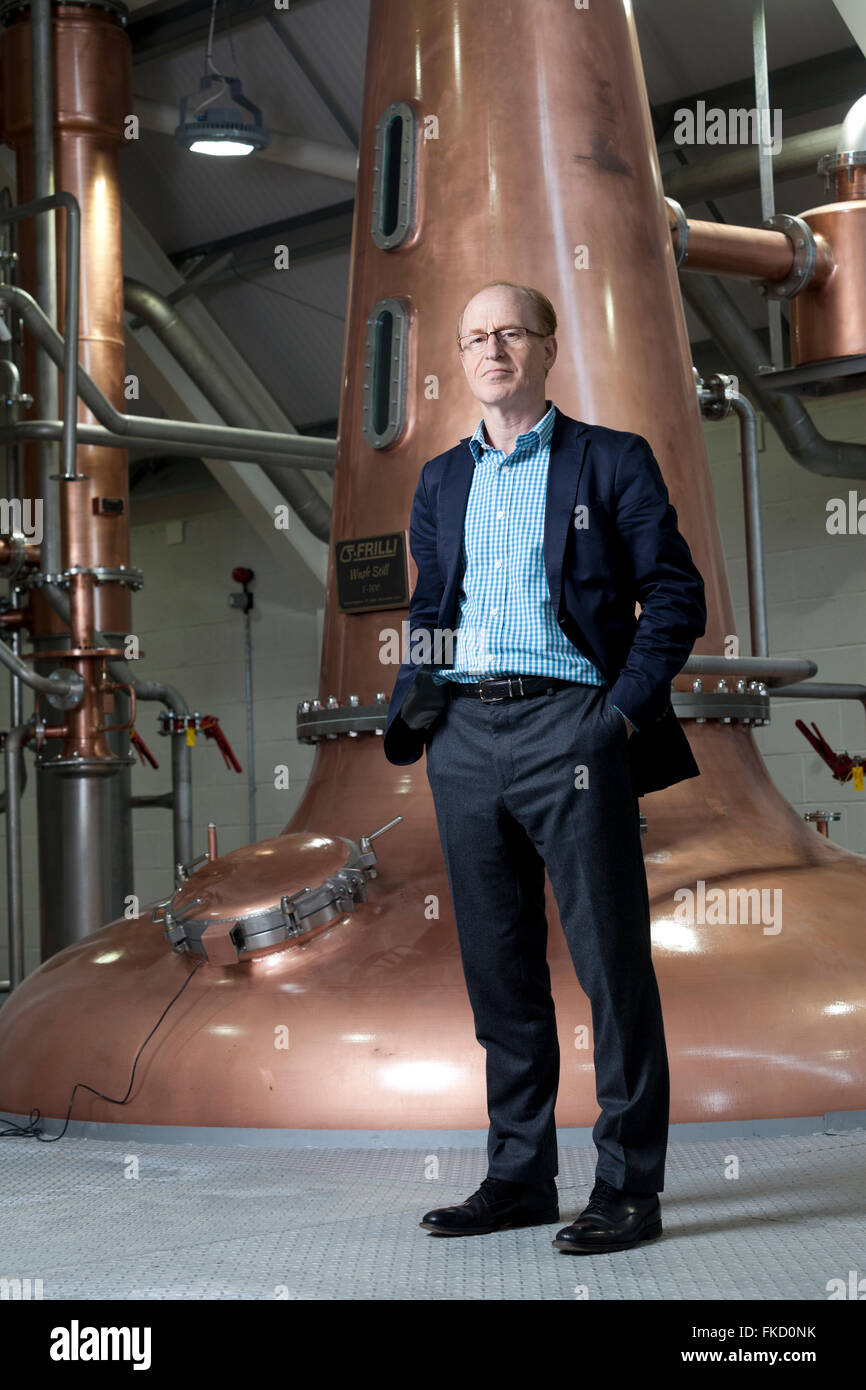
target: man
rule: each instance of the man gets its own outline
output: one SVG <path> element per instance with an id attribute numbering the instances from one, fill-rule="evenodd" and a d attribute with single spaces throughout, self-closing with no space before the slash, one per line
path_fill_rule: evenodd
<path id="1" fill-rule="evenodd" d="M 571 420 L 545 397 L 546 378 L 557 357 L 555 310 L 545 296 L 535 289 L 494 281 L 469 300 L 458 324 L 458 350 L 469 389 L 485 410 L 474 435 L 424 465 L 414 496 L 409 543 L 419 572 L 409 607 L 412 653 L 427 640 L 431 658 L 402 664 L 390 704 L 383 747 L 396 764 L 415 762 L 424 748 L 477 1038 L 487 1052 L 488 1176 L 465 1203 L 427 1212 L 420 1225 L 439 1235 L 466 1235 L 558 1220 L 555 1102 L 559 1083 L 559 1048 L 547 960 L 544 873 L 547 869 L 577 977 L 591 1004 L 598 1104 L 596 1182 L 587 1207 L 552 1243 L 572 1254 L 620 1250 L 660 1234 L 669 1105 L 669 1073 L 659 996 L 651 956 L 649 900 L 640 840 L 639 795 L 700 773 L 670 701 L 670 686 L 707 623 L 704 591 L 649 444 L 642 436 Z M 451 632 L 455 637 L 450 654 L 436 647 Z"/>

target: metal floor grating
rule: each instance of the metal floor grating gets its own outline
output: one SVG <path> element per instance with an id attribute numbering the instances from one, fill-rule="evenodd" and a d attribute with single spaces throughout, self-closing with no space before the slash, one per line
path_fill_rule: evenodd
<path id="1" fill-rule="evenodd" d="M 560 1223 L 469 1238 L 441 1239 L 418 1229 L 423 1212 L 467 1198 L 487 1173 L 484 1145 L 474 1149 L 276 1149 L 133 1143 L 65 1137 L 54 1145 L 14 1138 L 0 1144 L 3 1179 L 0 1195 L 0 1277 L 41 1279 L 43 1299 L 561 1300 L 582 1297 L 607 1300 L 826 1300 L 828 1280 L 866 1276 L 866 1130 L 781 1137 L 720 1139 L 669 1145 L 662 1238 L 627 1251 L 584 1258 L 556 1252 L 549 1242 L 584 1206 L 594 1179 L 595 1149 L 560 1145 Z M 739 1160 L 739 1178 L 724 1177 L 730 1154 Z M 125 1176 L 136 1159 L 138 1177 Z"/>

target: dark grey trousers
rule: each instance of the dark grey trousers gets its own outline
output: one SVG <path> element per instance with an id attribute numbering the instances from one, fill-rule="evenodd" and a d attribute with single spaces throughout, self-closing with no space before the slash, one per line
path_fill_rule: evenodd
<path id="1" fill-rule="evenodd" d="M 602 1109 L 592 1133 L 598 1156 L 595 1174 L 622 1189 L 643 1193 L 663 1191 L 669 1114 L 669 1073 L 660 1001 L 651 955 L 649 899 L 641 846 L 638 804 L 630 780 L 625 722 L 611 703 L 609 687 L 575 684 L 551 693 L 489 704 L 473 696 L 452 699 L 428 740 L 427 765 L 477 1039 L 485 1049 L 489 1128 L 487 1176 L 542 1185 L 559 1173 L 554 1111 L 560 1077 L 560 1054 L 548 963 L 543 873 L 547 870 L 578 981 L 590 1002 L 597 1102 Z M 569 1027 L 587 1022 L 577 1014 Z"/>

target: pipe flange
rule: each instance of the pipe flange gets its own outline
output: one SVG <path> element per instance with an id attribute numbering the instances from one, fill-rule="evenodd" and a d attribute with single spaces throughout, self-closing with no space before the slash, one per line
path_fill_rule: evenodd
<path id="1" fill-rule="evenodd" d="M 733 401 L 739 394 L 739 382 L 737 376 L 719 373 L 714 374 L 705 379 L 700 378 L 694 368 L 696 380 L 696 388 L 701 412 L 706 418 L 719 419 L 726 418 L 731 412 Z"/>
<path id="2" fill-rule="evenodd" d="M 665 197 L 665 202 L 674 214 L 675 224 L 677 231 L 677 244 L 675 264 L 676 268 L 680 267 L 686 259 L 688 254 L 689 226 L 688 220 L 683 208 L 677 201 L 669 197 Z"/>
<path id="3" fill-rule="evenodd" d="M 184 714 L 178 714 L 171 710 L 162 710 L 158 712 L 159 734 L 165 736 L 183 734 L 190 730 L 198 732 L 202 730 L 202 721 L 204 717 L 199 711 L 189 711 Z"/>
<path id="4" fill-rule="evenodd" d="M 48 679 L 57 685 L 57 690 L 46 694 L 45 698 L 52 707 L 59 710 L 66 710 L 78 707 L 82 703 L 85 693 L 85 683 L 83 677 L 75 670 L 68 668 L 57 668 L 50 673 Z"/>
<path id="5" fill-rule="evenodd" d="M 136 762 L 135 754 L 131 753 L 127 756 L 113 755 L 109 757 L 99 757 L 81 756 L 74 752 L 71 756 L 65 757 L 44 756 L 38 759 L 41 771 L 57 776 L 66 776 L 78 779 L 106 779 L 116 776 L 122 767 L 131 766 Z M 42 741 L 46 744 L 54 744 L 55 740 L 46 736 Z"/>
<path id="6" fill-rule="evenodd" d="M 769 299 L 788 299 L 796 296 L 808 285 L 814 275 L 817 259 L 817 247 L 814 233 L 809 225 L 801 218 L 789 214 L 777 213 L 765 220 L 761 225 L 766 229 L 783 231 L 793 246 L 794 257 L 791 269 L 785 279 L 777 282 L 764 280 L 750 282 L 761 295 Z"/>
<path id="7" fill-rule="evenodd" d="M 750 726 L 764 726 L 770 722 L 770 699 L 764 682 L 737 680 L 734 689 L 729 689 L 727 681 L 721 678 L 717 680 L 715 691 L 704 691 L 702 678 L 693 679 L 691 691 L 675 692 L 670 696 L 675 712 L 680 719 L 693 719 L 697 724 L 708 723 L 740 724 Z"/>
<path id="8" fill-rule="evenodd" d="M 32 727 L 31 746 L 38 757 L 47 741 L 46 732 L 47 726 L 45 720 L 35 711 L 28 722 Z"/>
<path id="9" fill-rule="evenodd" d="M 70 577 L 77 574 L 92 574 L 97 586 L 106 583 L 118 583 L 126 585 L 135 591 L 143 588 L 143 572 L 137 568 L 121 564 L 115 567 L 103 566 L 76 566 L 70 567 L 63 573 Z"/>
<path id="10" fill-rule="evenodd" d="M 383 735 L 387 719 L 388 701 L 384 692 L 376 692 L 374 705 L 360 706 L 357 695 L 349 695 L 347 704 L 341 705 L 334 696 L 329 697 L 324 709 L 318 699 L 299 701 L 296 710 L 296 736 L 299 742 L 314 743 L 343 735 L 356 739 L 359 733 L 366 732 Z"/>
<path id="11" fill-rule="evenodd" d="M 866 165 L 866 150 L 854 150 L 841 152 L 829 153 L 821 157 L 817 163 L 817 173 L 823 176 L 825 194 L 830 194 L 833 190 L 832 186 L 838 175 L 844 171 L 848 171 L 850 177 L 854 169 Z"/>
<path id="12" fill-rule="evenodd" d="M 53 573 L 41 570 L 33 573 L 29 577 L 29 585 L 34 588 L 40 588 L 44 585 L 53 585 L 59 587 L 68 587 L 68 581 L 65 577 L 64 572 L 59 572 Z"/>
<path id="13" fill-rule="evenodd" d="M 69 588 L 71 577 L 78 574 L 89 574 L 93 576 L 97 586 L 106 583 L 118 583 L 126 585 L 135 591 L 143 588 L 143 572 L 137 568 L 121 564 L 117 567 L 101 566 L 72 566 L 55 574 L 41 573 L 33 577 L 34 586 L 40 587 L 45 584 L 51 584 L 67 589 Z"/>

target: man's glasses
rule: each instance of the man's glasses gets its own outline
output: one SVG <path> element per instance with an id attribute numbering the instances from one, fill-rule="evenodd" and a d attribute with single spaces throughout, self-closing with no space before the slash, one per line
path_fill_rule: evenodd
<path id="1" fill-rule="evenodd" d="M 518 346 L 524 342 L 529 335 L 543 337 L 551 336 L 524 327 L 511 326 L 491 331 L 495 334 L 498 343 L 505 348 Z M 473 355 L 483 352 L 486 348 L 490 333 L 477 332 L 459 337 L 458 342 L 461 351 Z"/>

